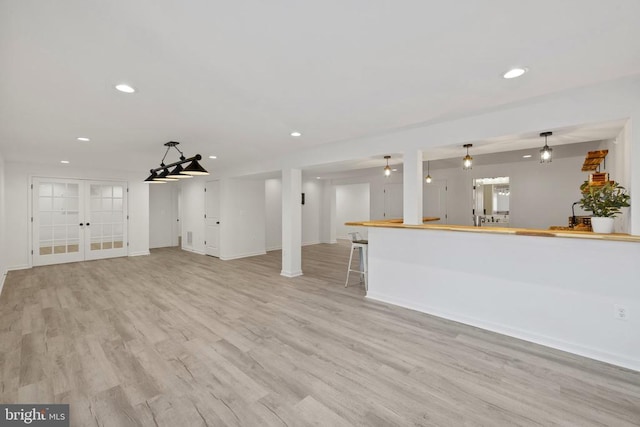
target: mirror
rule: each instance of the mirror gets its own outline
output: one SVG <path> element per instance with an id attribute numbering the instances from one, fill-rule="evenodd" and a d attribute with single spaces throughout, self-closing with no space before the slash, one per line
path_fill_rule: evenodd
<path id="1" fill-rule="evenodd" d="M 509 222 L 509 212 L 510 190 L 509 177 L 496 177 L 492 178 L 480 178 L 474 180 L 474 190 L 473 194 L 474 198 L 474 215 L 479 215 L 485 218 L 484 224 L 497 223 L 503 225 Z"/>

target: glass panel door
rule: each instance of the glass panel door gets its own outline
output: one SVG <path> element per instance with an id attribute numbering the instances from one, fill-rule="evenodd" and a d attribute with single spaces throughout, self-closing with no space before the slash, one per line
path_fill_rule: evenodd
<path id="1" fill-rule="evenodd" d="M 80 261 L 84 259 L 84 244 L 81 238 L 83 223 L 83 207 L 80 199 L 82 183 L 75 180 L 66 180 L 39 178 L 34 178 L 33 185 L 33 262 L 34 266 Z"/>
<path id="2" fill-rule="evenodd" d="M 87 207 L 85 217 L 86 221 L 85 236 L 86 252 L 85 256 L 87 260 L 121 256 L 127 256 L 126 237 L 126 183 L 92 182 L 86 182 L 85 190 Z"/>

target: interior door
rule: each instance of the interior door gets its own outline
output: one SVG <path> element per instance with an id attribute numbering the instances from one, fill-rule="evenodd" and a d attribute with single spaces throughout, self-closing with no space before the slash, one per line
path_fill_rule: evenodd
<path id="1" fill-rule="evenodd" d="M 82 237 L 84 225 L 84 206 L 81 199 L 82 189 L 82 182 L 75 180 L 54 179 L 46 178 L 34 178 L 32 195 L 33 249 L 33 265 L 37 266 L 80 261 L 84 259 L 84 241 Z"/>
<path id="2" fill-rule="evenodd" d="M 384 215 L 385 219 L 403 219 L 403 184 L 384 184 Z"/>
<path id="3" fill-rule="evenodd" d="M 428 217 L 440 217 L 439 221 L 428 222 L 431 224 L 447 224 L 447 180 L 433 180 L 431 183 L 423 185 L 423 216 Z"/>
<path id="4" fill-rule="evenodd" d="M 220 219 L 220 186 L 219 181 L 211 181 L 205 183 L 205 253 L 212 256 L 219 257 L 219 241 Z"/>
<path id="5" fill-rule="evenodd" d="M 123 256 L 127 256 L 127 212 L 126 183 L 120 183 L 97 181 L 86 181 L 85 186 L 85 202 L 89 205 L 85 212 L 85 228 L 84 232 L 85 246 L 85 259 L 90 260 Z"/>

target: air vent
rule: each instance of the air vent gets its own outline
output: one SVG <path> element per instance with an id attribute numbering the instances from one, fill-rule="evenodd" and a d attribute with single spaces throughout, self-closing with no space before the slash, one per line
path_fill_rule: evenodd
<path id="1" fill-rule="evenodd" d="M 193 242 L 193 236 L 192 231 L 187 231 L 187 245 L 192 246 Z"/>

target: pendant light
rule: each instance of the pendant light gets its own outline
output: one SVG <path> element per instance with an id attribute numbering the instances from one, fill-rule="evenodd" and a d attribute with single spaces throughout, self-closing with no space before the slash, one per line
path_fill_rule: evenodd
<path id="1" fill-rule="evenodd" d="M 143 181 L 150 184 L 166 184 L 166 181 L 156 179 L 158 176 L 156 172 L 152 171 L 151 175 L 146 179 Z"/>
<path id="2" fill-rule="evenodd" d="M 389 165 L 389 159 L 392 157 L 388 155 L 384 156 L 384 157 L 386 160 L 386 165 L 384 168 L 384 173 L 385 177 L 389 177 L 391 174 L 391 169 Z"/>
<path id="3" fill-rule="evenodd" d="M 187 174 L 186 174 L 182 171 L 184 171 L 183 167 L 179 164 L 167 175 L 172 178 L 183 179 L 187 178 L 191 178 L 194 176 Z"/>
<path id="4" fill-rule="evenodd" d="M 463 147 L 466 148 L 466 154 L 464 158 L 463 159 L 463 170 L 468 170 L 472 169 L 473 158 L 469 155 L 469 148 L 473 146 L 473 144 L 464 144 Z"/>
<path id="5" fill-rule="evenodd" d="M 432 182 L 432 179 L 430 175 L 429 166 L 429 161 L 427 161 L 428 173 L 426 177 L 425 176 L 425 181 L 428 185 L 429 184 Z"/>
<path id="6" fill-rule="evenodd" d="M 540 133 L 540 137 L 544 137 L 545 139 L 545 143 L 544 147 L 540 150 L 540 163 L 551 163 L 552 161 L 552 148 L 549 147 L 547 143 L 547 137 L 552 135 L 553 133 L 549 131 L 550 132 L 544 132 Z"/>
<path id="7" fill-rule="evenodd" d="M 181 143 L 174 141 L 170 141 L 164 144 L 167 148 L 158 168 L 150 169 L 151 175 L 143 182 L 150 183 L 155 183 L 174 182 L 186 178 L 191 178 L 196 175 L 209 175 L 209 173 L 197 162 L 203 158 L 198 154 L 190 158 L 186 158 L 181 150 L 177 146 Z M 163 162 L 171 148 L 176 149 L 180 154 L 179 161 L 174 162 L 167 165 Z M 182 165 L 189 162 L 191 163 L 184 169 Z M 169 168 L 173 167 L 174 168 L 170 173 Z"/>

